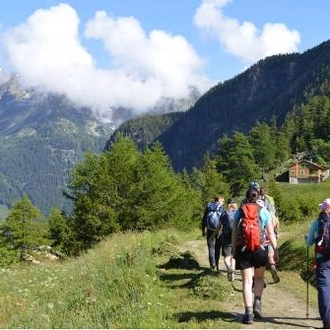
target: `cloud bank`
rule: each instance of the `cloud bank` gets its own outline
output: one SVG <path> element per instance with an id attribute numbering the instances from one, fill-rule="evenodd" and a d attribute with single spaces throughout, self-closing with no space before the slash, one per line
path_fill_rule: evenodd
<path id="1" fill-rule="evenodd" d="M 202 93 L 211 87 L 212 83 L 203 72 L 206 64 L 193 47 L 182 35 L 175 35 L 159 30 L 145 31 L 138 20 L 133 17 L 114 17 L 103 11 L 98 11 L 82 28 L 76 10 L 68 4 L 61 4 L 50 8 L 37 10 L 22 24 L 4 32 L 1 41 L 8 55 L 8 61 L 25 82 L 39 85 L 52 92 L 64 94 L 71 100 L 79 105 L 88 106 L 104 114 L 110 113 L 113 107 L 125 107 L 141 113 L 153 107 L 164 98 L 186 98 L 192 86 Z M 198 29 L 210 32 L 217 37 L 217 41 L 231 54 L 242 59 L 244 64 L 251 64 L 268 55 L 292 52 L 296 51 L 300 40 L 299 33 L 280 23 L 267 23 L 260 32 L 251 21 L 240 23 L 236 20 L 225 16 L 222 10 L 231 0 L 204 0 L 196 10 L 193 20 Z M 100 68 L 91 52 L 83 46 L 85 40 L 100 42 L 104 48 L 104 55 L 108 64 L 108 68 Z M 83 34 L 79 32 L 83 27 Z"/>

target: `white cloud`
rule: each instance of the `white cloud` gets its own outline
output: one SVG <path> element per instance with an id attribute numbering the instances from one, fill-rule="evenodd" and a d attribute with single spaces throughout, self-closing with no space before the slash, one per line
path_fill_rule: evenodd
<path id="1" fill-rule="evenodd" d="M 10 78 L 10 77 L 0 66 L 0 85 L 6 83 Z M 1 98 L 1 94 L 0 96 Z"/>
<path id="2" fill-rule="evenodd" d="M 195 12 L 194 21 L 195 25 L 204 30 L 216 35 L 219 41 L 229 53 L 242 59 L 247 64 L 252 64 L 267 56 L 284 53 L 291 53 L 297 51 L 300 40 L 300 35 L 298 31 L 293 29 L 290 30 L 286 25 L 278 23 L 266 23 L 261 31 L 251 22 L 246 21 L 242 23 L 236 20 L 225 16 L 222 10 L 232 0 L 204 0 Z"/>
<path id="3" fill-rule="evenodd" d="M 204 63 L 184 37 L 178 35 L 174 36 L 162 31 L 154 30 L 147 34 L 136 19 L 132 17 L 111 18 L 103 11 L 97 12 L 93 18 L 87 24 L 84 37 L 98 39 L 104 43 L 112 67 L 108 70 L 102 70 L 98 68 L 95 59 L 82 45 L 78 31 L 79 25 L 79 18 L 74 8 L 66 4 L 61 4 L 46 10 L 38 10 L 24 23 L 6 32 L 4 42 L 12 65 L 26 81 L 41 85 L 54 92 L 63 93 L 78 104 L 90 106 L 102 112 L 112 107 L 130 107 L 138 111 L 143 111 L 153 106 L 164 97 L 171 97 L 180 98 L 188 96 L 189 86 L 193 86 L 203 93 L 211 84 L 201 73 Z"/>

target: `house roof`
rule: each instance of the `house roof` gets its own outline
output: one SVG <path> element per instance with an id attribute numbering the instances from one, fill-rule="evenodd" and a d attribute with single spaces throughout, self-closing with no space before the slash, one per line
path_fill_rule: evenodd
<path id="1" fill-rule="evenodd" d="M 305 163 L 306 163 L 312 167 L 319 169 L 324 170 L 328 169 L 328 167 L 318 164 L 314 163 L 314 162 L 302 159 L 303 160 L 300 160 L 289 166 L 289 168 L 291 168 L 298 164 Z"/>

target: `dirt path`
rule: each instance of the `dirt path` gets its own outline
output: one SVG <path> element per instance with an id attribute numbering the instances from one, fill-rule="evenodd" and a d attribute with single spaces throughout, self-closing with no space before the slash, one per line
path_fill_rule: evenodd
<path id="1" fill-rule="evenodd" d="M 310 306 L 308 308 L 309 317 L 306 319 L 307 309 L 306 300 L 299 299 L 293 294 L 287 291 L 281 283 L 275 284 L 269 282 L 263 293 L 262 302 L 263 318 L 261 321 L 257 320 L 251 325 L 246 325 L 242 324 L 242 328 L 253 329 L 267 329 L 312 328 L 320 328 L 322 324 L 319 318 L 318 311 Z M 204 240 L 195 240 L 191 241 L 187 241 L 183 248 L 192 251 L 197 257 L 199 262 L 202 267 L 208 267 L 207 248 Z M 244 308 L 243 302 L 239 301 L 238 303 L 229 302 L 222 305 L 223 311 L 225 312 L 232 313 L 233 317 L 240 322 Z M 241 282 L 239 273 L 237 273 L 235 282 L 232 283 L 237 290 L 241 290 Z M 223 271 L 225 268 L 223 262 L 220 267 Z"/>

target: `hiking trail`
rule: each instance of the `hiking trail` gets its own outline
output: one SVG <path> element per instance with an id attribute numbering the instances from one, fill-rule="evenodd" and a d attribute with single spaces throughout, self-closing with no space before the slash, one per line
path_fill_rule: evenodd
<path id="1" fill-rule="evenodd" d="M 320 320 L 317 308 L 308 305 L 308 318 L 306 317 L 307 311 L 307 298 L 304 300 L 300 299 L 292 293 L 287 291 L 281 282 L 275 284 L 270 280 L 263 292 L 262 301 L 262 308 L 263 318 L 260 320 L 255 320 L 252 325 L 241 324 L 242 329 L 293 329 L 295 328 L 304 329 L 322 328 L 322 321 Z M 201 267 L 209 267 L 208 260 L 208 255 L 205 238 L 195 240 L 187 241 L 179 248 L 183 251 L 189 250 L 195 254 Z M 234 319 L 240 322 L 243 316 L 244 310 L 243 300 L 240 298 L 238 302 L 229 301 L 221 303 L 222 312 L 232 313 Z M 235 271 L 235 280 L 232 285 L 238 290 L 241 290 L 242 284 L 239 271 Z M 225 267 L 222 259 L 220 263 L 220 268 L 225 276 Z M 309 295 L 315 295 L 316 291 L 309 290 Z M 298 274 L 297 280 L 302 281 Z M 283 276 L 279 271 L 279 277 Z"/>

